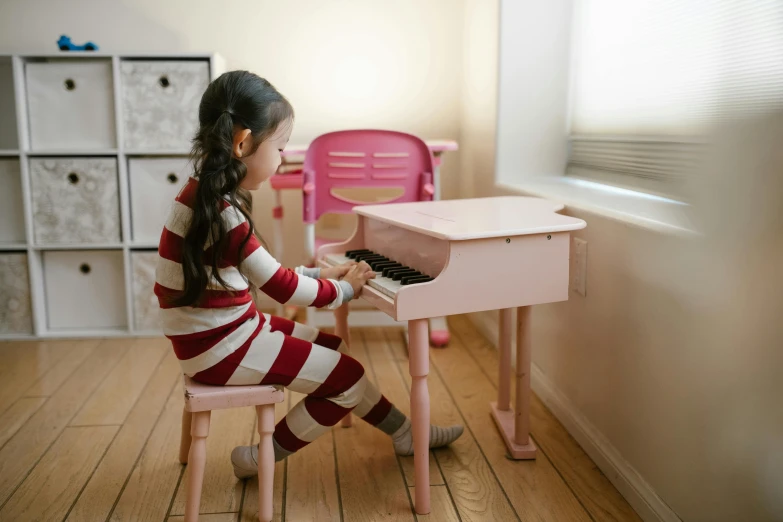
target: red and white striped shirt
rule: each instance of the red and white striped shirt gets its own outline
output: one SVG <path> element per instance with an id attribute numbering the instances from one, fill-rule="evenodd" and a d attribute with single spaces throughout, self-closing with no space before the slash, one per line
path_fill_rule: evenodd
<path id="1" fill-rule="evenodd" d="M 238 249 L 248 232 L 249 224 L 242 214 L 227 201 L 223 202 L 222 218 L 228 223 L 228 245 L 225 256 L 218 264 L 218 271 L 222 279 L 235 291 L 229 292 L 212 276 L 201 301 L 195 306 L 173 306 L 166 300 L 184 290 L 183 268 L 181 263 L 184 239 L 190 223 L 198 181 L 191 177 L 174 202 L 160 239 L 154 291 L 158 299 L 164 335 L 169 338 L 185 373 L 192 377 L 200 369 L 213 366 L 252 341 L 265 323 L 264 315 L 257 313 L 249 288 L 248 280 L 258 289 L 280 303 L 304 306 L 335 308 L 352 298 L 352 289 L 347 282 L 312 278 L 303 274 L 308 270 L 301 266 L 295 270 L 286 269 L 267 252 L 253 234 L 242 251 L 241 273 L 238 267 L 239 261 Z M 208 243 L 205 247 L 205 256 L 210 255 Z M 212 271 L 208 264 L 207 273 Z"/>

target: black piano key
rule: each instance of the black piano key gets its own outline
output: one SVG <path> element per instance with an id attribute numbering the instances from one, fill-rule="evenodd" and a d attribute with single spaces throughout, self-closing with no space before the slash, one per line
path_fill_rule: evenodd
<path id="1" fill-rule="evenodd" d="M 384 269 L 388 268 L 392 268 L 401 267 L 402 265 L 392 260 L 384 261 L 376 262 L 372 263 L 371 266 L 376 265 L 373 269 L 380 272 Z"/>
<path id="2" fill-rule="evenodd" d="M 382 261 L 377 261 L 371 262 L 369 263 L 372 270 L 377 272 L 383 268 L 393 265 L 398 264 L 393 261 L 387 260 L 380 260 Z"/>
<path id="3" fill-rule="evenodd" d="M 400 263 L 393 263 L 395 264 L 382 268 L 382 276 L 385 277 L 389 277 L 390 272 L 394 270 L 404 268 Z"/>
<path id="4" fill-rule="evenodd" d="M 414 270 L 411 270 L 407 272 L 398 272 L 393 274 L 392 277 L 393 280 L 398 281 L 402 279 L 402 277 L 409 276 L 423 275 L 419 272 Z"/>
<path id="5" fill-rule="evenodd" d="M 422 276 L 406 277 L 402 279 L 401 284 L 404 285 L 408 285 L 421 283 L 428 282 L 433 280 L 433 278 L 425 275 Z"/>
<path id="6" fill-rule="evenodd" d="M 415 270 L 407 266 L 402 266 L 400 267 L 393 268 L 389 270 L 386 276 L 388 277 L 392 277 L 395 273 L 400 272 L 405 272 Z"/>
<path id="7" fill-rule="evenodd" d="M 371 255 L 367 254 L 363 255 L 359 255 L 354 259 L 358 262 L 364 261 L 368 263 L 372 261 L 388 261 L 388 258 L 378 254 Z"/>
<path id="8" fill-rule="evenodd" d="M 402 284 L 405 284 L 405 281 L 408 280 L 419 279 L 425 277 L 430 277 L 425 274 L 421 273 L 416 274 L 408 275 L 403 275 L 403 276 L 400 280 Z"/>
<path id="9" fill-rule="evenodd" d="M 358 255 L 361 254 L 371 253 L 371 251 L 366 249 L 358 249 L 360 250 L 356 250 L 346 251 L 345 256 L 352 259 Z"/>

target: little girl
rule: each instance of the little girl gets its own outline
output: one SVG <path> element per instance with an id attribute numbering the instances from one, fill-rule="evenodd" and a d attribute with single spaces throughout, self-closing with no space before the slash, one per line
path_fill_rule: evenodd
<path id="1" fill-rule="evenodd" d="M 276 172 L 293 127 L 293 108 L 269 82 L 247 71 L 232 71 L 214 80 L 204 92 L 199 109 L 199 129 L 193 141 L 194 175 L 177 196 L 161 236 L 155 286 L 165 335 L 170 339 L 184 373 L 198 381 L 215 385 L 279 384 L 306 395 L 276 426 L 273 441 L 276 461 L 282 459 L 310 443 L 350 412 L 390 435 L 397 454 L 413 455 L 411 422 L 370 383 L 361 364 L 344 353 L 344 340 L 298 323 L 257 312 L 252 298 L 251 286 L 284 304 L 334 309 L 358 296 L 367 280 L 375 276 L 365 262 L 324 269 L 300 267 L 286 270 L 270 255 L 257 238 L 251 216 L 251 191 L 257 189 Z M 244 478 L 257 474 L 257 446 L 236 447 L 230 455 L 237 477 Z M 430 447 L 443 447 L 462 435 L 463 427 L 430 427 Z"/>

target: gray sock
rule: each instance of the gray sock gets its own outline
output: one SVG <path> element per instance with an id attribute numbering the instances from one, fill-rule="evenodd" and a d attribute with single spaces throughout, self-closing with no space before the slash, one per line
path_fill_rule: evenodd
<path id="1" fill-rule="evenodd" d="M 429 432 L 429 448 L 436 448 L 448 445 L 460 437 L 464 430 L 463 426 L 458 425 L 447 427 L 431 426 Z M 410 419 L 406 418 L 400 427 L 392 436 L 393 443 L 395 451 L 398 455 L 414 455 L 413 445 L 412 426 Z"/>
<path id="2" fill-rule="evenodd" d="M 393 435 L 403 424 L 407 417 L 395 406 L 393 404 L 390 411 L 387 415 L 376 427 L 388 435 Z"/>

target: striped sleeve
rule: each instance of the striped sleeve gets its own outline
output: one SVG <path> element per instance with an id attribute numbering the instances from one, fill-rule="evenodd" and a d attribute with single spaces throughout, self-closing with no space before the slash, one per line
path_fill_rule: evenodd
<path id="1" fill-rule="evenodd" d="M 292 270 L 284 267 L 266 251 L 254 235 L 251 235 L 243 251 L 243 259 L 240 266 L 241 272 L 261 291 L 279 303 L 320 308 L 335 309 L 353 298 L 353 289 L 347 282 L 328 279 L 318 279 L 306 276 L 304 270 Z M 231 236 L 237 235 L 237 239 L 231 237 L 231 245 L 239 245 L 248 233 L 249 225 L 245 222 L 231 230 Z"/>

